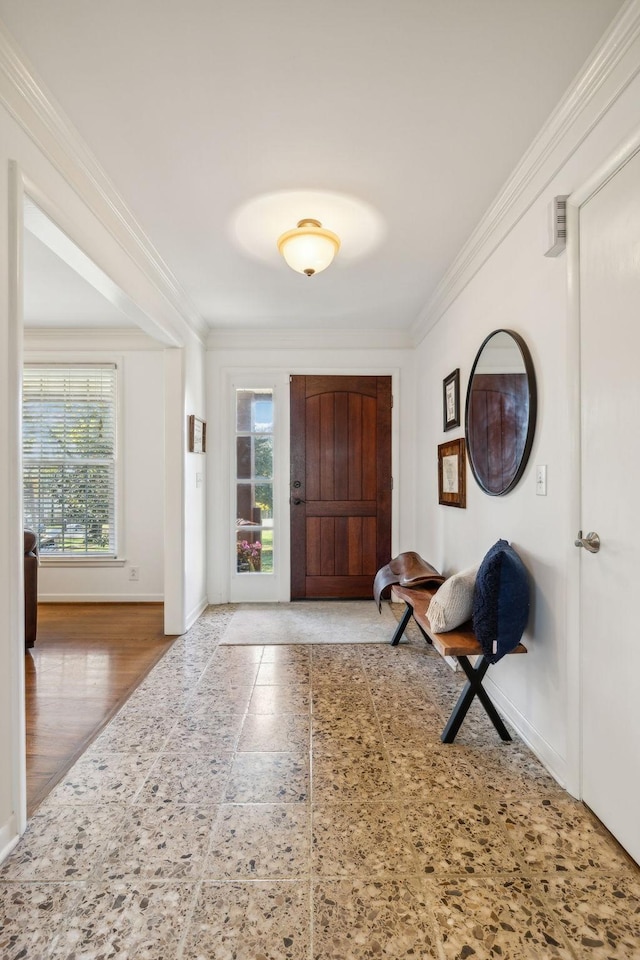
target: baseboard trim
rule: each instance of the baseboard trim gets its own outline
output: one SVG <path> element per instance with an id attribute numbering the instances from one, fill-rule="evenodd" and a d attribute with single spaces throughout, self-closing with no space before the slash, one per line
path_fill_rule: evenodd
<path id="1" fill-rule="evenodd" d="M 208 605 L 209 602 L 207 597 L 203 597 L 198 602 L 186 616 L 186 625 L 185 630 L 188 630 L 196 621 Z"/>
<path id="2" fill-rule="evenodd" d="M 17 844 L 20 838 L 18 833 L 16 817 L 13 813 L 9 818 L 0 828 L 0 864 L 6 859 Z"/>
<path id="3" fill-rule="evenodd" d="M 164 603 L 164 594 L 47 594 L 38 594 L 38 603 L 120 603 L 124 602 L 135 603 Z"/>
<path id="4" fill-rule="evenodd" d="M 515 729 L 519 735 L 561 787 L 567 790 L 567 763 L 548 742 L 544 739 L 490 677 L 486 677 L 484 685 L 498 708 Z"/>

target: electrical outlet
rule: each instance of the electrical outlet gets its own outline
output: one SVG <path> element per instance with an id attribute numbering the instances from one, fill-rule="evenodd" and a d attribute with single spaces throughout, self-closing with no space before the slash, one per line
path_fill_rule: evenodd
<path id="1" fill-rule="evenodd" d="M 129 581 L 139 581 L 139 566 L 130 566 L 129 571 Z"/>

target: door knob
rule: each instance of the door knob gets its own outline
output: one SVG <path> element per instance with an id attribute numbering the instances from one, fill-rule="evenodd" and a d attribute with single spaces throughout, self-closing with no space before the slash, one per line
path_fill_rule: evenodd
<path id="1" fill-rule="evenodd" d="M 295 505 L 299 505 L 306 502 L 305 500 L 295 497 L 297 498 L 293 498 L 292 503 Z"/>
<path id="2" fill-rule="evenodd" d="M 596 553 L 599 551 L 601 542 L 598 534 L 594 532 L 588 532 L 584 538 L 582 536 L 582 530 L 580 530 L 578 534 L 578 539 L 575 540 L 575 546 L 577 547 L 586 549 L 589 553 Z"/>

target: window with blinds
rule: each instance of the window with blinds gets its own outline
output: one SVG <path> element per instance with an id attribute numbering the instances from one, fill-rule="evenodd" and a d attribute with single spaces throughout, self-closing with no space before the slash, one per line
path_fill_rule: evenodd
<path id="1" fill-rule="evenodd" d="M 23 372 L 23 454 L 24 524 L 37 533 L 40 553 L 44 556 L 99 557 L 115 557 L 117 552 L 116 535 L 116 456 L 117 370 L 115 364 L 27 364 Z"/>

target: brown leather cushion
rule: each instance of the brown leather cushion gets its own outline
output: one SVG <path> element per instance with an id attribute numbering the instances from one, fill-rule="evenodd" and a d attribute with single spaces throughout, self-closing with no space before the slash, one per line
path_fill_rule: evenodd
<path id="1" fill-rule="evenodd" d="M 436 586 L 444 582 L 446 578 L 416 552 L 408 551 L 400 554 L 378 570 L 374 580 L 374 598 L 380 610 L 383 591 L 393 584 L 399 584 L 406 587 L 429 586 Z"/>

